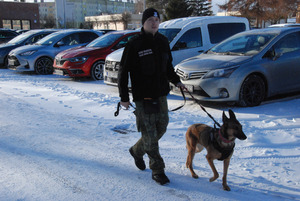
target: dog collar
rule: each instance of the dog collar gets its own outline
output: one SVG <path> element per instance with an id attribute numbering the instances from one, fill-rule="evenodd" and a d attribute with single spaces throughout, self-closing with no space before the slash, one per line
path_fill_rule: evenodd
<path id="1" fill-rule="evenodd" d="M 223 137 L 220 131 L 222 129 L 219 129 L 219 136 L 221 140 L 225 143 L 230 143 L 233 142 Z"/>

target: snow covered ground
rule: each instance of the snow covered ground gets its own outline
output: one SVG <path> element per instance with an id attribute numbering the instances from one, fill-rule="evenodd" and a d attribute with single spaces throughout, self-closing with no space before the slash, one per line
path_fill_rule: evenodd
<path id="1" fill-rule="evenodd" d="M 185 132 L 192 123 L 202 123 L 213 125 L 212 120 L 191 100 L 180 110 L 169 113 L 170 119 L 168 130 L 160 142 L 160 150 L 166 164 L 166 173 L 172 182 L 164 187 L 151 180 L 151 170 L 140 171 L 136 168 L 128 150 L 141 136 L 136 130 L 133 109 L 127 111 L 121 110 L 119 117 L 113 117 L 119 100 L 117 88 L 105 85 L 102 81 L 98 82 L 85 79 L 80 81 L 54 75 L 42 76 L 31 74 L 22 74 L 6 69 L 0 69 L 0 201 L 63 200 L 163 200 L 250 200 L 300 200 L 300 98 L 291 98 L 264 103 L 260 106 L 251 108 L 231 107 L 242 124 L 248 139 L 244 141 L 237 140 L 228 175 L 228 184 L 231 188 L 230 193 L 222 190 L 223 163 L 219 161 L 214 161 L 221 177 L 214 182 L 209 182 L 212 172 L 205 158 L 206 151 L 196 155 L 193 166 L 200 179 L 193 179 L 185 165 L 187 151 L 185 147 Z M 228 111 L 228 106 L 211 104 L 205 108 L 221 123 L 222 110 Z M 168 99 L 170 110 L 184 103 L 182 98 L 170 95 Z M 128 130 L 127 134 L 116 132 L 116 129 Z M 146 165 L 149 159 L 145 157 Z"/>

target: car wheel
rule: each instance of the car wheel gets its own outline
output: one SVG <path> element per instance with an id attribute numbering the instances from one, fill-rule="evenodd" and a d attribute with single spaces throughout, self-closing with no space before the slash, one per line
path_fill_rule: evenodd
<path id="1" fill-rule="evenodd" d="M 4 68 L 8 68 L 8 59 L 7 55 L 4 59 L 3 69 Z"/>
<path id="2" fill-rule="evenodd" d="M 263 80 L 260 76 L 256 75 L 251 75 L 245 79 L 241 87 L 239 95 L 239 100 L 238 104 L 241 106 L 245 107 L 250 106 L 250 107 L 259 105 L 265 98 L 265 84 Z"/>
<path id="3" fill-rule="evenodd" d="M 53 69 L 53 63 L 52 59 L 51 59 L 47 57 L 42 57 L 38 59 L 35 64 L 35 72 L 38 74 L 43 75 L 52 74 L 54 70 Z"/>
<path id="4" fill-rule="evenodd" d="M 91 69 L 91 77 L 95 80 L 102 80 L 103 78 L 103 74 L 104 66 L 105 62 L 103 61 L 98 61 L 94 63 Z"/>

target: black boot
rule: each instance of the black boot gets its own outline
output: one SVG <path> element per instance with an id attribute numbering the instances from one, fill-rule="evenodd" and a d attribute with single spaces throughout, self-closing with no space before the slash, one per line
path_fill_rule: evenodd
<path id="1" fill-rule="evenodd" d="M 158 183 L 162 185 L 167 184 L 165 183 L 170 183 L 170 181 L 166 175 L 164 174 L 166 173 L 162 173 L 160 174 L 152 174 L 152 179 L 156 181 Z"/>
<path id="2" fill-rule="evenodd" d="M 141 170 L 145 170 L 146 166 L 144 161 L 143 158 L 141 158 L 135 155 L 133 151 L 132 146 L 129 150 L 130 154 L 131 154 L 135 161 L 135 165 Z"/>

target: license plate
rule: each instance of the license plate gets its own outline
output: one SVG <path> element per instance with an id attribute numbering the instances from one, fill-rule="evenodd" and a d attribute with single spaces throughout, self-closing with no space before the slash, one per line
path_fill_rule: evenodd
<path id="1" fill-rule="evenodd" d="M 106 72 L 107 77 L 112 78 L 117 78 L 118 77 L 118 73 L 116 72 Z"/>
<path id="2" fill-rule="evenodd" d="M 8 65 L 10 66 L 14 66 L 14 62 L 15 64 L 14 60 L 8 60 Z"/>
<path id="3" fill-rule="evenodd" d="M 54 74 L 59 75 L 64 75 L 63 71 L 58 69 L 55 69 Z"/>
<path id="4" fill-rule="evenodd" d="M 193 92 L 194 90 L 194 86 L 192 85 L 185 85 L 185 86 L 189 92 Z"/>

